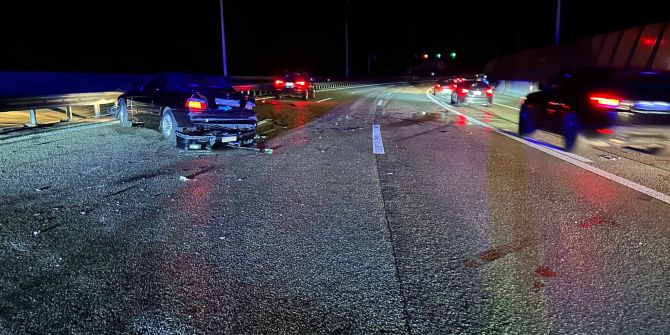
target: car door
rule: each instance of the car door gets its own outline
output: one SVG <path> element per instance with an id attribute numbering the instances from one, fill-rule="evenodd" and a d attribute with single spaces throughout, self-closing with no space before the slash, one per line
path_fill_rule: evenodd
<path id="1" fill-rule="evenodd" d="M 571 73 L 566 72 L 552 76 L 543 86 L 543 93 L 541 101 L 538 101 L 537 112 L 539 112 L 536 121 L 540 127 L 555 133 L 560 133 L 562 129 L 563 115 L 569 111 L 570 107 L 567 101 L 572 91 L 573 82 Z"/>
<path id="2" fill-rule="evenodd" d="M 158 95 L 160 92 L 159 88 L 162 81 L 162 76 L 156 76 L 138 88 L 137 92 L 134 95 L 132 101 L 132 108 L 131 117 L 135 118 L 137 122 L 145 123 L 149 120 L 154 118 L 160 114 L 160 106 L 158 102 Z"/>

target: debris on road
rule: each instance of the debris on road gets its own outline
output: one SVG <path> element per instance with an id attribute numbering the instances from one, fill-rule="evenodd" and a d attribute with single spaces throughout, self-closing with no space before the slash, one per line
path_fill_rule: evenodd
<path id="1" fill-rule="evenodd" d="M 181 182 L 182 181 L 185 182 L 190 180 L 190 179 L 184 176 L 180 176 L 179 178 Z"/>

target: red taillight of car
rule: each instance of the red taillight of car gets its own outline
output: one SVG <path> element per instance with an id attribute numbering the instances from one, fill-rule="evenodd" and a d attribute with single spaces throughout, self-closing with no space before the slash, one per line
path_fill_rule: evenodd
<path id="1" fill-rule="evenodd" d="M 304 81 L 296 81 L 296 84 L 299 86 L 305 86 L 306 82 Z"/>
<path id="2" fill-rule="evenodd" d="M 207 110 L 207 102 L 204 100 L 192 98 L 189 98 L 186 103 L 186 107 L 192 112 L 199 112 Z"/>
<path id="3" fill-rule="evenodd" d="M 285 83 L 281 80 L 276 80 L 275 82 L 275 86 L 281 86 Z"/>
<path id="4" fill-rule="evenodd" d="M 617 107 L 620 105 L 621 99 L 610 96 L 607 96 L 597 95 L 595 96 L 591 96 L 589 97 L 590 101 L 600 107 Z"/>
<path id="5" fill-rule="evenodd" d="M 435 86 L 436 88 L 440 88 L 442 86 L 440 84 L 436 84 Z"/>
<path id="6" fill-rule="evenodd" d="M 494 89 L 490 88 L 486 90 L 486 94 L 489 95 L 493 95 L 493 90 Z"/>
<path id="7" fill-rule="evenodd" d="M 595 131 L 601 134 L 609 135 L 614 134 L 614 130 L 607 128 L 600 128 Z"/>
<path id="8" fill-rule="evenodd" d="M 461 94 L 466 94 L 470 91 L 469 90 L 464 88 L 460 90 Z"/>

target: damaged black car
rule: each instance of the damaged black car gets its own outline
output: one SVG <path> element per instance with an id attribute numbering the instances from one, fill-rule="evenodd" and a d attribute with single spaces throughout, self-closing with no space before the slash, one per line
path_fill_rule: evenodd
<path id="1" fill-rule="evenodd" d="M 112 112 L 124 127 L 141 124 L 159 130 L 167 142 L 171 145 L 186 149 L 210 149 L 217 143 L 232 146 L 253 146 L 255 142 L 257 119 L 254 99 L 234 89 L 223 77 L 188 73 L 161 73 L 153 76 L 143 83 L 131 85 L 127 93 L 120 96 Z"/>

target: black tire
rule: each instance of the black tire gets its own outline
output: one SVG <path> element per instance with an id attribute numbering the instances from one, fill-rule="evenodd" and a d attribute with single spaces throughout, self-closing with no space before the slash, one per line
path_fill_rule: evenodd
<path id="1" fill-rule="evenodd" d="M 175 118 L 173 114 L 169 108 L 166 108 L 163 112 L 161 119 L 160 125 L 160 129 L 161 133 L 166 141 L 170 146 L 176 147 L 177 145 L 176 133 L 177 127 L 177 123 Z"/>
<path id="2" fill-rule="evenodd" d="M 276 94 L 275 96 L 276 100 L 281 100 L 282 96 L 280 94 Z"/>
<path id="3" fill-rule="evenodd" d="M 533 134 L 536 130 L 535 126 L 532 121 L 530 113 L 525 105 L 522 105 L 520 111 L 519 117 L 518 132 L 520 136 L 528 136 Z"/>
<path id="4" fill-rule="evenodd" d="M 450 103 L 455 106 L 458 106 L 458 98 L 459 100 L 457 93 L 452 93 L 450 99 Z M 453 98 L 456 97 L 456 99 Z"/>
<path id="5" fill-rule="evenodd" d="M 309 98 L 309 94 L 307 90 L 306 90 L 304 91 L 303 91 L 302 95 L 302 99 L 304 100 L 308 100 Z"/>
<path id="6" fill-rule="evenodd" d="M 316 99 L 316 91 L 317 90 L 313 89 L 309 92 L 311 92 L 310 94 L 310 98 L 312 99 Z"/>
<path id="7" fill-rule="evenodd" d="M 117 111 L 115 117 L 118 119 L 121 126 L 126 128 L 132 126 L 132 122 L 130 121 L 129 116 L 127 105 L 125 99 L 122 98 L 118 100 L 117 105 Z"/>
<path id="8" fill-rule="evenodd" d="M 561 123 L 561 134 L 564 139 L 564 150 L 569 151 L 575 151 L 582 145 L 584 141 L 582 133 L 582 125 L 576 113 L 570 112 L 563 115 Z"/>

